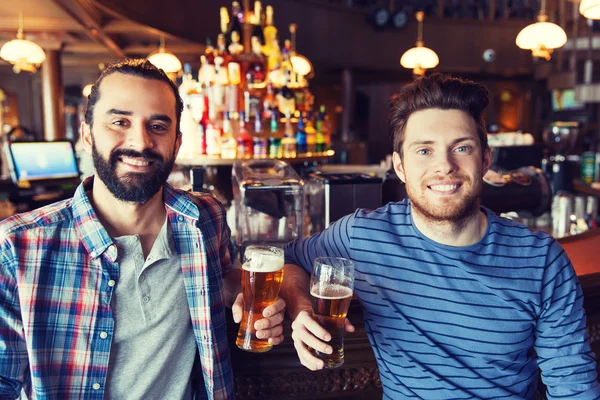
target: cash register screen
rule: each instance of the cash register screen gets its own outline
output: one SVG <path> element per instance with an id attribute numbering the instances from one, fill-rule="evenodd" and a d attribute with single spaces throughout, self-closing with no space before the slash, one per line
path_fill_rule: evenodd
<path id="1" fill-rule="evenodd" d="M 60 179 L 75 178 L 79 176 L 79 172 L 76 157 L 71 143 L 67 141 L 59 142 L 13 142 L 8 145 L 8 150 L 9 156 L 12 162 L 12 168 L 11 173 L 13 181 L 16 183 L 24 181 Z"/>

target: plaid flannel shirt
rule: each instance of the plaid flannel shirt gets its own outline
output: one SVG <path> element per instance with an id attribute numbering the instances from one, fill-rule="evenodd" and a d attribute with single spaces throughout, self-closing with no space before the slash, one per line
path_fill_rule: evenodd
<path id="1" fill-rule="evenodd" d="M 94 182 L 91 178 L 80 185 L 73 198 L 26 213 L 13 216 L 0 224 L 0 399 L 19 397 L 22 387 L 30 399 L 103 399 L 110 354 L 111 341 L 100 337 L 101 331 L 112 337 L 114 322 L 110 304 L 115 282 L 120 278 L 116 246 L 98 219 L 86 194 Z M 180 259 L 191 318 L 201 363 L 204 385 L 197 392 L 202 399 L 230 399 L 234 398 L 233 379 L 226 332 L 222 279 L 232 268 L 230 234 L 223 207 L 210 195 L 181 192 L 165 184 L 163 195 L 176 249 Z"/>

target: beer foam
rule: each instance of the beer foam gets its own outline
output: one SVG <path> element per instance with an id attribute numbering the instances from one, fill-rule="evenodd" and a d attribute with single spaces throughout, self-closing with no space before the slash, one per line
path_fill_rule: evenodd
<path id="1" fill-rule="evenodd" d="M 342 285 L 336 284 L 326 284 L 320 283 L 311 287 L 311 295 L 318 298 L 330 300 L 342 299 L 347 298 L 352 296 L 352 289 Z"/>
<path id="2" fill-rule="evenodd" d="M 270 248 L 250 246 L 251 247 L 246 248 L 245 255 L 246 260 L 242 266 L 243 269 L 250 272 L 261 272 L 265 273 L 279 271 L 284 267 L 284 259 L 283 250 L 278 248 Z"/>

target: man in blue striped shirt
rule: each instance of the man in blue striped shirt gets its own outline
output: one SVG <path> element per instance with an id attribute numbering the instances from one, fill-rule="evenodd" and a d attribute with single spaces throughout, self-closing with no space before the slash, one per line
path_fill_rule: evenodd
<path id="1" fill-rule="evenodd" d="M 483 176 L 492 163 L 482 113 L 488 102 L 488 90 L 476 83 L 437 74 L 414 81 L 402 88 L 392 106 L 391 120 L 394 137 L 394 169 L 406 186 L 408 199 L 372 211 L 360 210 L 339 220 L 324 231 L 306 239 L 289 243 L 286 248 L 286 277 L 282 291 L 290 316 L 294 319 L 292 335 L 301 363 L 312 370 L 323 369 L 323 362 L 308 351 L 307 346 L 331 354 L 330 335 L 312 317 L 307 275 L 312 269 L 312 260 L 319 255 L 344 257 L 355 261 L 355 291 L 363 310 L 366 330 L 375 353 L 386 399 L 531 399 L 535 396 L 539 367 L 550 399 L 599 399 L 600 395 L 595 360 L 587 336 L 582 292 L 574 270 L 563 249 L 552 237 L 499 217 L 479 204 Z M 345 329 L 352 332 L 353 328 L 348 322 Z"/>

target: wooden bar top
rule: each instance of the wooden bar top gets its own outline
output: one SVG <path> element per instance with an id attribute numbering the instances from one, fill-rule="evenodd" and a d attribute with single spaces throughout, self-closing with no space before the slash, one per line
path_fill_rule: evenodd
<path id="1" fill-rule="evenodd" d="M 591 274 L 600 273 L 600 228 L 577 235 L 560 238 L 559 242 L 565 250 L 573 265 L 578 276 L 590 275 Z"/>

